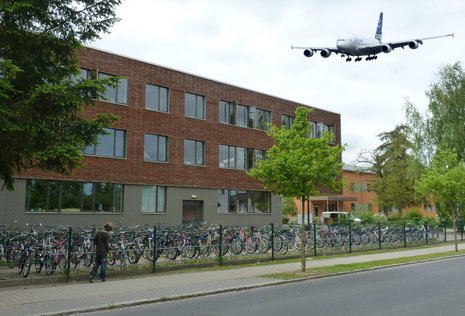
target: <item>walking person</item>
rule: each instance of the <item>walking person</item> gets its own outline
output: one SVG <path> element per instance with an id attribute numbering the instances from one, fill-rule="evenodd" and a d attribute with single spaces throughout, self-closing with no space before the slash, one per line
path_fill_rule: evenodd
<path id="1" fill-rule="evenodd" d="M 97 233 L 96 234 L 93 240 L 96 250 L 95 262 L 92 270 L 89 276 L 89 282 L 92 284 L 100 266 L 99 280 L 104 283 L 106 277 L 107 255 L 110 249 L 109 242 L 110 244 L 110 237 L 109 232 L 114 230 L 114 225 L 110 222 L 104 225 L 102 230 Z"/>

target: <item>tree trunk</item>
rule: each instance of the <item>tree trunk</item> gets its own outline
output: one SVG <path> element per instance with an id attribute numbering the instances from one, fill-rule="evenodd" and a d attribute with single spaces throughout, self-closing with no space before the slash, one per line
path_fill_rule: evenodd
<path id="1" fill-rule="evenodd" d="M 305 197 L 301 197 L 301 216 L 302 220 L 301 227 L 300 235 L 301 243 L 301 271 L 304 272 L 306 271 L 306 258 L 305 253 L 306 249 L 305 236 L 305 220 L 304 222 L 305 216 L 304 208 L 305 202 Z"/>
<path id="2" fill-rule="evenodd" d="M 457 230 L 457 217 L 455 213 L 452 217 L 453 221 L 454 240 L 455 246 L 455 252 L 458 252 L 458 247 Z"/>

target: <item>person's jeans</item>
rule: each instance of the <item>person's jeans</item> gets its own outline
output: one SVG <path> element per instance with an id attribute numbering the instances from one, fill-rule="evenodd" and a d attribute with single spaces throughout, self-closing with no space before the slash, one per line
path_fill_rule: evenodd
<path id="1" fill-rule="evenodd" d="M 106 274 L 107 260 L 106 256 L 96 256 L 95 261 L 95 263 L 92 270 L 90 274 L 90 278 L 94 279 L 98 271 L 98 270 L 100 266 L 100 272 L 99 276 L 100 280 L 105 280 Z"/>

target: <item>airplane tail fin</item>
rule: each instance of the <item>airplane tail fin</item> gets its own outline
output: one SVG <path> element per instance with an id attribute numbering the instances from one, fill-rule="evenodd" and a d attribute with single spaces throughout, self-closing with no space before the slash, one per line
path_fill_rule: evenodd
<path id="1" fill-rule="evenodd" d="M 380 12 L 378 23 L 375 36 L 376 39 L 381 42 L 382 40 L 382 32 L 383 16 L 383 12 Z"/>

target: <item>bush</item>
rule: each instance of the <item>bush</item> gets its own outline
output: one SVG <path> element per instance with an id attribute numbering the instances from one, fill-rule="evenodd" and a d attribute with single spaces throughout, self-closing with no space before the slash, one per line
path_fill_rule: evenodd
<path id="1" fill-rule="evenodd" d="M 371 224 L 372 223 L 376 223 L 380 221 L 380 219 L 376 217 L 374 213 L 370 210 L 357 210 L 350 212 L 351 215 L 358 218 L 362 220 L 363 223 Z"/>
<path id="2" fill-rule="evenodd" d="M 423 217 L 419 210 L 413 209 L 406 211 L 402 218 L 402 220 L 415 223 L 416 224 L 424 223 L 423 222 Z"/>

